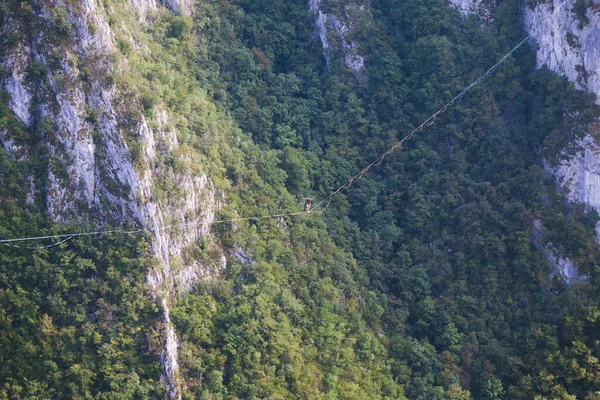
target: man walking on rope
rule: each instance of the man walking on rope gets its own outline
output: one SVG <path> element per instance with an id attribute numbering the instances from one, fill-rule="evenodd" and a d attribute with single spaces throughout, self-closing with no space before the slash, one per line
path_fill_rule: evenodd
<path id="1" fill-rule="evenodd" d="M 311 202 L 313 198 L 311 197 L 306 197 L 302 198 L 305 200 L 305 212 L 310 212 L 311 210 Z"/>

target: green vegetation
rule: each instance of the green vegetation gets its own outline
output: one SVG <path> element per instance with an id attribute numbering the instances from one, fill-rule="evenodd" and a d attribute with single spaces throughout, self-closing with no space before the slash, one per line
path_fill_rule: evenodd
<path id="1" fill-rule="evenodd" d="M 335 197 L 326 214 L 213 227 L 214 242 L 230 255 L 224 275 L 201 284 L 190 294 L 172 299 L 171 317 L 179 337 L 179 374 L 187 389 L 184 398 L 221 399 L 285 398 L 320 399 L 408 398 L 413 399 L 595 399 L 600 388 L 600 318 L 598 291 L 600 253 L 594 240 L 598 214 L 567 204 L 542 169 L 542 158 L 553 163 L 575 138 L 581 137 L 598 112 L 592 98 L 546 70 L 536 71 L 534 54 L 524 47 L 468 96 L 347 191 Z M 309 13 L 303 0 L 197 2 L 193 18 L 158 12 L 146 29 L 118 39 L 117 51 L 129 60 L 129 69 L 103 77 L 127 94 L 118 123 L 128 133 L 142 115 L 151 120 L 155 107 L 168 110 L 182 145 L 170 165 L 180 171 L 206 172 L 228 198 L 222 217 L 298 210 L 304 195 L 322 198 L 465 87 L 525 35 L 520 30 L 520 2 L 501 2 L 492 25 L 483 29 L 475 18 L 464 19 L 440 0 L 371 0 L 371 11 L 352 32 L 366 58 L 365 81 L 361 84 L 335 53 L 328 73 L 318 43 L 313 40 Z M 159 311 L 144 289 L 143 270 L 151 266 L 144 238 L 105 237 L 102 241 L 77 239 L 47 250 L 3 249 L 0 259 L 0 398 L 153 398 L 164 396 L 158 359 L 161 345 Z M 43 216 L 42 200 L 27 206 L 27 178 L 48 167 L 60 169 L 58 161 L 16 161 L 0 150 L 0 236 L 5 237 L 70 229 L 51 225 Z M 534 218 L 545 225 L 543 243 L 551 242 L 590 277 L 589 283 L 569 287 L 550 276 L 552 270 L 530 239 Z M 34 142 L 50 128 L 44 120 L 28 133 L 8 111 L 4 95 L 0 112 L 0 128 L 16 141 Z M 105 0 L 112 25 L 131 19 L 124 1 Z M 201 259 L 211 256 L 210 246 L 202 240 L 186 256 Z M 156 183 L 157 197 L 173 196 L 174 184 L 166 179 Z M 69 34 L 59 9 L 51 18 L 56 34 Z M 149 51 L 139 55 L 130 40 L 146 45 Z M 33 63 L 29 73 L 33 82 L 43 78 Z M 341 2 L 330 1 L 327 9 L 338 10 Z M 147 161 L 135 156 L 138 169 Z"/>
<path id="2" fill-rule="evenodd" d="M 142 271 L 147 253 L 144 242 L 116 236 L 107 238 L 100 243 L 79 240 L 67 248 L 64 244 L 57 250 L 37 250 L 33 252 L 6 248 L 0 255 L 0 277 L 2 284 L 0 291 L 0 329 L 2 333 L 0 341 L 0 375 L 3 383 L 0 389 L 0 398 L 14 399 L 49 398 L 82 398 L 121 399 L 161 397 L 165 389 L 156 381 L 162 369 L 157 359 L 162 345 L 158 307 L 147 297 Z"/>
<path id="3" fill-rule="evenodd" d="M 573 6 L 572 11 L 576 16 L 579 22 L 579 28 L 581 29 L 590 22 L 589 18 L 587 16 L 587 11 L 592 6 L 592 2 L 588 0 L 576 0 Z"/>

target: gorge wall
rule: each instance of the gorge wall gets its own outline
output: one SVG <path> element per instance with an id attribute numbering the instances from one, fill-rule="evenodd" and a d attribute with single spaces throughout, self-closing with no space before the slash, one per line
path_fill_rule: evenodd
<path id="1" fill-rule="evenodd" d="M 181 163 L 195 156 L 189 148 L 182 156 L 177 130 L 169 114 L 158 101 L 144 109 L 142 93 L 127 83 L 133 67 L 132 58 L 152 58 L 151 49 L 136 37 L 158 12 L 165 12 L 164 6 L 154 0 L 134 0 L 119 4 L 94 0 L 71 2 L 57 0 L 38 5 L 22 4 L 21 15 L 5 15 L 2 22 L 3 54 L 0 64 L 5 72 L 1 87 L 9 95 L 9 108 L 28 131 L 41 136 L 36 142 L 11 137 L 6 131 L 0 132 L 0 141 L 12 158 L 23 161 L 36 153 L 43 153 L 48 166 L 42 176 L 30 176 L 29 201 L 40 198 L 49 218 L 60 223 L 88 223 L 100 228 L 105 225 L 144 227 L 152 232 L 151 251 L 159 262 L 146 274 L 151 296 L 159 301 L 163 310 L 164 348 L 161 356 L 170 398 L 180 398 L 177 376 L 177 339 L 169 317 L 168 299 L 174 292 L 191 290 L 195 282 L 224 266 L 225 258 L 213 266 L 200 265 L 197 261 L 184 263 L 184 250 L 208 232 L 216 211 L 222 206 L 225 197 L 215 189 L 207 174 L 173 167 L 171 159 L 176 152 Z M 188 15 L 193 11 L 189 1 L 167 0 L 164 5 L 173 13 Z M 177 188 L 176 195 L 161 195 L 161 183 Z"/>
<path id="2" fill-rule="evenodd" d="M 546 67 L 570 80 L 578 89 L 590 91 L 596 95 L 596 103 L 600 105 L 600 3 L 594 1 L 586 6 L 584 2 L 574 0 L 558 1 L 552 1 L 525 7 L 523 26 L 533 39 L 531 43 L 536 52 L 536 62 L 538 68 Z M 600 148 L 596 143 L 595 132 L 590 131 L 586 136 L 575 143 L 575 148 L 580 149 L 573 154 L 563 153 L 557 164 L 549 162 L 545 164 L 546 168 L 555 178 L 559 187 L 571 202 L 584 203 L 600 211 Z M 465 15 L 476 14 L 485 18 L 493 18 L 495 4 L 476 1 L 449 0 L 451 5 Z M 557 262 L 562 256 L 551 255 L 546 251 L 547 258 L 554 267 L 556 272 L 564 276 L 567 282 L 582 279 L 574 273 L 574 268 L 557 268 L 557 266 L 571 264 L 567 258 L 565 262 Z M 600 224 L 595 228 L 600 235 Z"/>
<path id="3" fill-rule="evenodd" d="M 575 84 L 578 89 L 587 90 L 596 95 L 596 103 L 600 105 L 600 3 L 593 3 L 587 8 L 581 8 L 580 2 L 568 0 L 564 2 L 557 1 L 536 5 L 533 9 L 525 8 L 524 26 L 535 40 L 538 67 L 544 66 L 566 77 Z M 570 201 L 583 203 L 600 210 L 600 149 L 595 138 L 596 132 L 591 131 L 575 145 L 581 149 L 573 155 L 569 155 L 556 166 L 549 169 L 556 178 L 559 185 L 567 195 Z M 599 225 L 596 231 L 600 231 Z"/>
<path id="4" fill-rule="evenodd" d="M 225 197 L 216 187 L 209 173 L 204 171 L 195 151 L 181 139 L 176 116 L 171 114 L 165 105 L 130 82 L 136 73 L 136 60 L 152 60 L 154 50 L 140 33 L 152 24 L 159 12 L 188 16 L 194 13 L 190 0 L 166 0 L 162 3 L 151 0 L 130 0 L 117 6 L 109 1 L 89 0 L 71 2 L 56 0 L 32 7 L 25 3 L 19 17 L 4 15 L 2 22 L 2 87 L 9 97 L 9 108 L 36 140 L 23 140 L 0 130 L 0 142 L 14 160 L 26 161 L 36 153 L 44 153 L 47 165 L 42 176 L 30 176 L 28 201 L 32 204 L 39 198 L 49 217 L 56 222 L 143 227 L 151 231 L 151 249 L 158 263 L 145 274 L 150 293 L 162 310 L 164 323 L 162 361 L 169 396 L 174 399 L 181 398 L 182 383 L 178 381 L 177 337 L 169 312 L 169 300 L 175 293 L 190 291 L 197 281 L 208 278 L 223 268 L 227 260 L 222 253 L 211 266 L 187 259 L 186 250 L 208 232 L 217 212 L 225 204 Z M 525 12 L 525 26 L 538 42 L 538 63 L 566 75 L 581 88 L 599 93 L 598 15 L 593 7 L 587 11 L 582 21 L 570 11 L 576 3 L 572 2 L 554 14 L 549 3 Z M 308 7 L 313 13 L 314 23 L 327 65 L 331 68 L 333 51 L 343 54 L 344 66 L 360 80 L 365 61 L 358 42 L 352 35 L 353 28 L 369 10 L 368 2 L 350 2 L 339 9 L 328 9 L 320 0 L 310 0 Z M 586 203 L 600 209 L 600 175 L 598 147 L 590 134 L 581 143 L 584 150 L 552 171 L 572 200 Z M 573 264 L 546 245 L 546 257 L 574 281 Z M 485 18 L 493 14 L 485 3 L 462 1 L 454 4 L 463 12 L 477 12 Z M 190 164 L 197 168 L 183 168 L 181 164 Z"/>

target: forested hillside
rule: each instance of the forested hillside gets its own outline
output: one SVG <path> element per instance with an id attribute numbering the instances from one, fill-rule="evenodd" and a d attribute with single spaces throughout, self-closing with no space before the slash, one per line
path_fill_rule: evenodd
<path id="1" fill-rule="evenodd" d="M 525 45 L 470 93 L 347 190 L 334 197 L 326 212 L 212 225 L 210 232 L 185 248 L 174 270 L 194 262 L 212 266 L 225 254 L 227 266 L 200 279 L 189 292 L 178 287 L 159 296 L 149 290 L 144 273 L 156 267 L 149 232 L 75 238 L 48 249 L 0 247 L 0 399 L 64 398 L 305 399 L 600 399 L 600 255 L 596 236 L 597 212 L 568 202 L 544 169 L 544 160 L 555 163 L 600 115 L 593 97 L 546 69 L 535 69 L 535 52 Z M 300 211 L 307 196 L 323 199 L 473 81 L 527 35 L 521 29 L 523 4 L 515 0 L 500 1 L 492 23 L 464 17 L 440 0 L 373 0 L 350 34 L 366 64 L 358 71 L 348 70 L 340 46 L 333 46 L 329 66 L 314 32 L 314 15 L 304 0 L 198 0 L 190 16 L 160 8 L 151 14 L 146 30 L 119 39 L 118 51 L 132 69 L 101 77 L 134 93 L 118 123 L 145 118 L 152 122 L 152 109 L 161 104 L 170 114 L 182 149 L 163 163 L 173 170 L 207 174 L 225 199 L 216 220 Z M 47 169 L 60 176 L 65 161 L 48 155 L 45 145 L 62 133 L 46 118 L 26 127 L 9 108 L 10 95 L 3 91 L 0 106 L 0 238 L 10 238 L 96 229 L 92 215 L 86 225 L 51 222 L 43 189 L 30 194 L 30 181 L 44 181 Z M 44 1 L 8 1 L 0 6 L 2 21 L 22 20 L 27 30 L 3 33 L 2 50 L 34 32 L 50 31 L 60 45 L 62 31 L 69 31 L 68 2 L 51 2 L 51 24 L 43 23 Z M 178 339 L 176 384 L 165 386 L 162 332 L 172 322 Z M 583 279 L 568 284 L 545 255 L 551 250 L 574 263 Z M 104 0 L 102 8 L 115 26 L 129 22 L 125 0 Z M 153 188 L 156 198 L 177 197 L 178 183 L 162 176 Z M 125 140 L 136 168 L 148 162 L 133 136 Z M 34 62 L 26 74 L 31 88 L 48 85 Z M 170 322 L 161 315 L 161 296 L 169 297 Z M 326 10 L 343 10 L 347 1 L 327 0 Z M 83 82 L 98 70 L 80 67 Z M 129 220 L 109 222 L 116 226 L 137 227 Z M 26 145 L 28 154 L 12 151 Z M 92 109 L 88 118 L 100 124 Z M 7 80 L 12 71 L 0 71 Z"/>

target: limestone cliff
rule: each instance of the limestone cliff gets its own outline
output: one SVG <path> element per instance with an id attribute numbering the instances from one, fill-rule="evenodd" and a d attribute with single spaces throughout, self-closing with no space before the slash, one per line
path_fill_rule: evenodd
<path id="1" fill-rule="evenodd" d="M 56 0 L 37 4 L 21 3 L 20 15 L 4 15 L 1 27 L 3 42 L 0 62 L 3 70 L 2 87 L 9 97 L 9 108 L 28 130 L 42 133 L 42 143 L 34 144 L 48 164 L 44 179 L 31 177 L 30 197 L 41 197 L 49 218 L 62 223 L 74 221 L 92 223 L 100 227 L 105 224 L 140 226 L 150 229 L 153 237 L 151 248 L 158 261 L 155 269 L 146 272 L 151 296 L 162 299 L 165 327 L 162 359 L 170 398 L 180 398 L 177 379 L 177 338 L 169 320 L 168 296 L 178 290 L 190 290 L 197 280 L 215 273 L 225 262 L 224 256 L 217 265 L 201 265 L 196 261 L 185 262 L 185 250 L 208 232 L 216 211 L 224 201 L 206 174 L 183 169 L 174 170 L 169 158 L 181 148 L 171 117 L 158 102 L 143 112 L 143 100 L 140 92 L 126 85 L 130 68 L 127 52 L 143 57 L 151 54 L 150 50 L 131 38 L 164 6 L 154 0 L 135 0 L 117 4 L 95 0 L 72 2 Z M 6 132 L 0 132 L 0 141 L 12 157 L 22 161 L 34 153 L 33 144 L 18 145 Z M 164 3 L 174 13 L 189 14 L 193 11 L 189 0 L 168 0 Z M 176 193 L 160 197 L 159 182 L 167 182 L 178 189 Z M 134 16 L 125 22 L 116 15 Z M 178 156 L 182 163 L 191 155 Z"/>
<path id="2" fill-rule="evenodd" d="M 536 44 L 538 67 L 546 66 L 550 69 L 568 77 L 578 88 L 588 90 L 600 97 L 600 2 L 592 5 L 585 10 L 585 14 L 577 13 L 575 6 L 576 0 L 569 0 L 537 4 L 533 9 L 525 8 L 524 25 L 526 29 L 535 40 Z M 596 100 L 600 103 L 600 99 Z"/>
<path id="3" fill-rule="evenodd" d="M 559 74 L 564 75 L 580 89 L 590 91 L 596 95 L 596 102 L 600 105 L 600 3 L 593 3 L 581 12 L 576 10 L 576 1 L 568 0 L 564 2 L 556 1 L 537 5 L 534 9 L 526 8 L 524 26 L 535 40 L 538 67 L 546 66 Z M 555 176 L 559 185 L 571 201 L 583 203 L 600 210 L 600 148 L 591 133 L 576 143 L 581 150 L 560 162 L 558 166 L 549 169 Z M 596 231 L 600 231 L 599 225 Z"/>
<path id="4" fill-rule="evenodd" d="M 565 76 L 580 89 L 590 91 L 596 95 L 596 102 L 600 105 L 600 3 L 596 0 L 587 5 L 576 0 L 553 0 L 549 2 L 538 2 L 534 7 L 525 7 L 523 26 L 533 39 L 531 43 L 536 51 L 538 68 L 545 66 L 557 73 Z M 551 167 L 554 163 L 546 163 L 546 167 L 555 177 L 559 186 L 566 194 L 570 201 L 583 203 L 600 210 L 600 150 L 592 134 L 589 134 L 575 144 L 579 151 L 571 155 L 564 154 L 556 167 Z M 493 7 L 478 0 L 450 0 L 450 4 L 464 14 L 489 15 Z M 571 262 L 551 262 L 557 273 L 561 273 L 557 267 Z M 560 255 L 553 258 L 557 260 L 561 259 Z M 596 230 L 600 233 L 600 225 Z"/>

